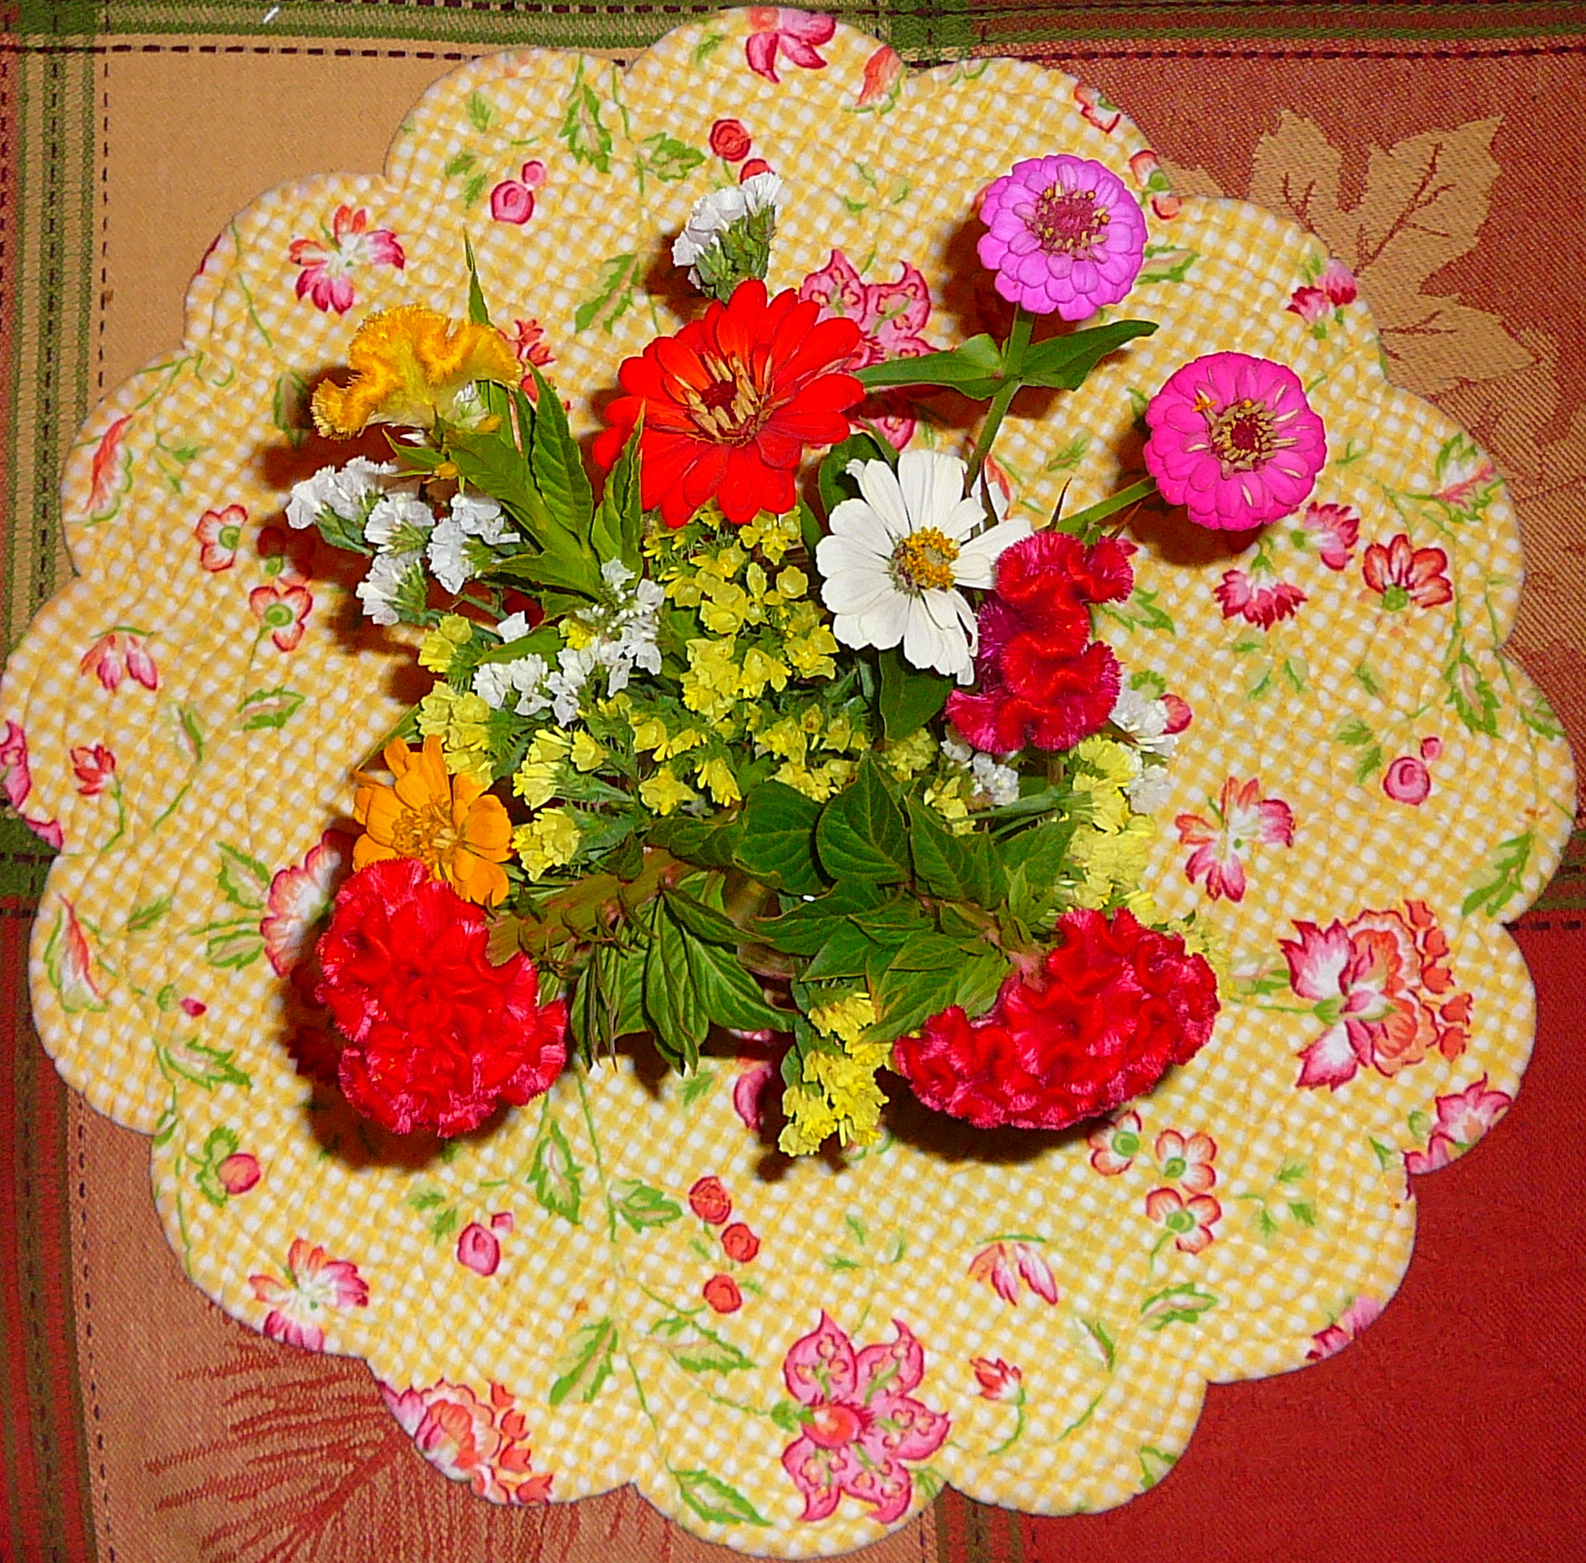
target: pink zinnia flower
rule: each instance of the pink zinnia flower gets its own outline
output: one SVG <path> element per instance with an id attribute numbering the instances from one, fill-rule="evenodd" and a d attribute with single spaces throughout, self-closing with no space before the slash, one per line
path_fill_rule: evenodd
<path id="1" fill-rule="evenodd" d="M 1211 805 L 1216 824 L 1199 815 L 1184 813 L 1175 817 L 1180 843 L 1196 847 L 1185 863 L 1186 876 L 1192 884 L 1204 877 L 1206 892 L 1211 901 L 1223 896 L 1234 902 L 1242 901 L 1247 886 L 1244 856 L 1257 844 L 1292 846 L 1294 823 L 1291 807 L 1279 798 L 1261 798 L 1258 777 L 1242 783 L 1231 775 L 1224 783 L 1220 803 Z"/>
<path id="2" fill-rule="evenodd" d="M 1050 1305 L 1058 1301 L 1058 1290 L 1051 1270 L 1036 1248 L 1025 1242 L 1003 1241 L 990 1244 L 972 1259 L 968 1273 L 971 1279 L 988 1283 L 1009 1305 L 1018 1306 L 1021 1294 L 1021 1280 L 1036 1295 Z"/>
<path id="3" fill-rule="evenodd" d="M 1342 571 L 1347 567 L 1351 551 L 1358 541 L 1360 518 L 1351 507 L 1334 504 L 1320 504 L 1313 502 L 1308 505 L 1302 520 L 1303 527 L 1315 542 L 1322 562 L 1332 571 Z"/>
<path id="4" fill-rule="evenodd" d="M 1186 506 L 1191 521 L 1211 529 L 1239 531 L 1254 528 L 1294 511 L 1308 495 L 1327 457 L 1323 421 L 1310 409 L 1297 375 L 1282 365 L 1240 353 L 1217 353 L 1197 359 L 1175 371 L 1150 403 L 1145 414 L 1151 431 L 1144 448 L 1144 462 L 1169 504 Z"/>
<path id="5" fill-rule="evenodd" d="M 1334 1323 L 1313 1336 L 1313 1345 L 1306 1355 L 1306 1360 L 1314 1362 L 1321 1361 L 1337 1353 L 1358 1338 L 1360 1334 L 1380 1317 L 1384 1307 L 1382 1303 L 1370 1297 L 1360 1297 L 1355 1300 Z"/>
<path id="6" fill-rule="evenodd" d="M 751 7 L 748 14 L 751 33 L 746 42 L 746 59 L 751 70 L 773 82 L 780 82 L 775 68 L 779 55 L 792 64 L 805 69 L 822 69 L 828 63 L 815 46 L 831 41 L 836 25 L 833 16 L 786 8 Z"/>
<path id="7" fill-rule="evenodd" d="M 271 1305 L 262 1329 L 267 1337 L 315 1351 L 323 1349 L 325 1334 L 321 1320 L 326 1310 L 367 1306 L 370 1290 L 352 1262 L 330 1258 L 324 1248 L 297 1237 L 290 1246 L 284 1281 L 271 1274 L 252 1274 L 248 1280 L 256 1300 Z"/>
<path id="8" fill-rule="evenodd" d="M 1208 1195 L 1194 1195 L 1186 1201 L 1175 1189 L 1159 1188 L 1146 1195 L 1145 1209 L 1148 1219 L 1165 1226 L 1173 1236 L 1176 1248 L 1185 1253 L 1199 1253 L 1214 1241 L 1213 1227 L 1222 1215 L 1219 1203 Z"/>
<path id="9" fill-rule="evenodd" d="M 1277 581 L 1270 585 L 1262 584 L 1242 570 L 1224 571 L 1221 581 L 1214 591 L 1225 619 L 1241 616 L 1248 622 L 1264 629 L 1281 620 L 1294 616 L 1306 599 L 1306 594 L 1290 583 Z"/>
<path id="10" fill-rule="evenodd" d="M 1447 1164 L 1482 1137 L 1507 1111 L 1514 1099 L 1507 1093 L 1489 1088 L 1485 1073 L 1462 1091 L 1436 1098 L 1436 1119 L 1426 1149 L 1404 1152 L 1406 1172 L 1420 1174 L 1434 1171 Z"/>
<path id="11" fill-rule="evenodd" d="M 1362 575 L 1367 586 L 1382 596 L 1382 606 L 1389 611 L 1399 611 L 1411 603 L 1423 608 L 1444 604 L 1452 600 L 1452 586 L 1447 574 L 1448 556 L 1441 547 L 1412 548 L 1408 534 L 1398 533 L 1387 546 L 1376 543 L 1369 545 L 1363 558 Z"/>
<path id="12" fill-rule="evenodd" d="M 1142 209 L 1117 176 L 1098 162 L 1061 154 L 1020 161 L 1009 174 L 993 181 L 981 198 L 980 218 L 988 230 L 977 243 L 980 262 L 994 272 L 997 293 L 1036 314 L 1056 313 L 1065 320 L 1084 320 L 1102 306 L 1120 301 L 1130 290 L 1142 264 L 1146 232 Z"/>

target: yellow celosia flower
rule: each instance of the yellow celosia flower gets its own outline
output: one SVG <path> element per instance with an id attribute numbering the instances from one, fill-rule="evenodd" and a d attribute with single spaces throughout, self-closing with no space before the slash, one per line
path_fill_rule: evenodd
<path id="1" fill-rule="evenodd" d="M 694 790 L 676 776 L 669 765 L 664 765 L 639 785 L 639 796 L 642 802 L 655 813 L 662 816 L 667 816 L 683 803 L 691 801 L 699 795 Z"/>
<path id="2" fill-rule="evenodd" d="M 565 866 L 576 856 L 581 840 L 581 835 L 573 818 L 563 809 L 541 809 L 529 823 L 519 826 L 512 834 L 512 846 L 531 878 L 537 878 L 554 868 Z"/>
<path id="3" fill-rule="evenodd" d="M 398 740 L 385 747 L 384 758 L 395 779 L 393 786 L 358 772 L 353 815 L 366 832 L 355 841 L 353 859 L 355 868 L 391 858 L 412 858 L 424 863 L 434 878 L 446 881 L 465 899 L 490 906 L 504 898 L 509 884 L 500 865 L 508 858 L 512 832 L 505 807 L 472 777 L 448 774 L 438 736 L 430 735 L 418 751 Z"/>
<path id="4" fill-rule="evenodd" d="M 424 306 L 406 305 L 370 314 L 357 331 L 347 353 L 354 378 L 346 387 L 322 380 L 312 398 L 312 414 L 319 434 L 334 438 L 354 438 L 372 421 L 428 429 L 440 418 L 453 418 L 462 390 L 480 380 L 516 385 L 522 371 L 513 350 L 501 333 L 488 326 L 452 320 Z"/>
<path id="5" fill-rule="evenodd" d="M 818 1030 L 837 1037 L 847 1045 L 859 1042 L 865 1030 L 876 1021 L 875 1003 L 867 992 L 857 992 L 810 1010 L 809 1018 Z"/>

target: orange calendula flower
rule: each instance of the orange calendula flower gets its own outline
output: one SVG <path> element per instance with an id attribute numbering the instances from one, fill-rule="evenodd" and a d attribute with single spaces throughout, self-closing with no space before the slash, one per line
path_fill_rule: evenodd
<path id="1" fill-rule="evenodd" d="M 417 751 L 398 740 L 385 747 L 384 760 L 396 780 L 391 786 L 358 772 L 353 814 L 366 831 L 354 844 L 353 861 L 357 870 L 382 859 L 407 858 L 422 861 L 435 879 L 449 883 L 463 899 L 489 906 L 504 898 L 509 884 L 501 866 L 511 851 L 511 825 L 504 805 L 476 780 L 447 773 L 439 737 L 432 734 Z"/>
<path id="2" fill-rule="evenodd" d="M 440 417 L 452 417 L 463 388 L 481 380 L 516 385 L 522 370 L 510 343 L 493 327 L 454 320 L 424 306 L 406 305 L 371 314 L 361 325 L 349 346 L 348 361 L 355 377 L 346 387 L 324 380 L 311 398 L 315 426 L 324 437 L 353 438 L 373 421 L 430 429 Z"/>

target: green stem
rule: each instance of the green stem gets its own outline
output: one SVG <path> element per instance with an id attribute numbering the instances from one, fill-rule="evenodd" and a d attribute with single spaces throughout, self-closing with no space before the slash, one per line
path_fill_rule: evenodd
<path id="1" fill-rule="evenodd" d="M 1061 525 L 1063 531 L 1082 537 L 1098 522 L 1123 509 L 1148 498 L 1157 491 L 1154 479 L 1146 477 L 1113 495 L 1063 519 Z"/>
<path id="2" fill-rule="evenodd" d="M 966 492 L 973 494 L 994 440 L 1013 398 L 1023 386 L 1019 376 L 1033 327 L 1033 318 L 1023 306 L 1017 306 L 1012 327 L 1003 351 L 1001 372 L 1004 382 L 994 395 L 969 467 Z"/>

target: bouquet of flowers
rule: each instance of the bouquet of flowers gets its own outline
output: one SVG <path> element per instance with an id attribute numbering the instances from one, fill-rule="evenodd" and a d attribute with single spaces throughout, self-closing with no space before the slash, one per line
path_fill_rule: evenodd
<path id="1" fill-rule="evenodd" d="M 625 1036 L 647 1033 L 669 1067 L 690 1071 L 715 1027 L 782 1052 L 781 1150 L 794 1155 L 875 1138 L 889 1069 L 927 1106 L 983 1127 L 1063 1128 L 1135 1099 L 1206 1043 L 1218 1011 L 1217 978 L 1191 926 L 1159 926 L 1141 873 L 1175 740 L 1191 713 L 1150 668 L 1125 669 L 1097 631 L 1099 611 L 1131 594 L 1130 508 L 1157 496 L 1202 527 L 1247 532 L 1298 507 L 1326 458 L 1323 428 L 1289 368 L 1231 352 L 1183 364 L 1144 406 L 1124 410 L 1145 435 L 1138 478 L 1104 501 L 1036 527 L 1009 515 L 995 437 L 1015 395 L 1077 389 L 1095 364 L 1156 327 L 1113 315 L 1142 268 L 1145 217 L 1121 181 L 1098 162 L 1060 154 L 1021 161 L 981 193 L 978 256 L 1008 309 L 1006 330 L 934 352 L 908 330 L 906 296 L 882 300 L 837 253 L 823 278 L 773 296 L 764 284 L 784 185 L 766 170 L 700 200 L 673 251 L 706 302 L 699 317 L 625 361 L 588 469 L 557 392 L 493 325 L 472 261 L 468 320 L 409 305 L 371 314 L 311 404 L 321 434 L 349 439 L 391 424 L 388 460 L 358 456 L 296 485 L 286 518 L 370 560 L 356 595 L 377 624 L 414 626 L 432 688 L 356 779 L 354 864 L 301 986 L 334 1022 L 296 1060 L 390 1130 L 458 1135 L 545 1091 L 571 1057 L 588 1067 Z M 968 457 L 912 443 L 914 401 L 950 393 L 981 412 Z"/>

